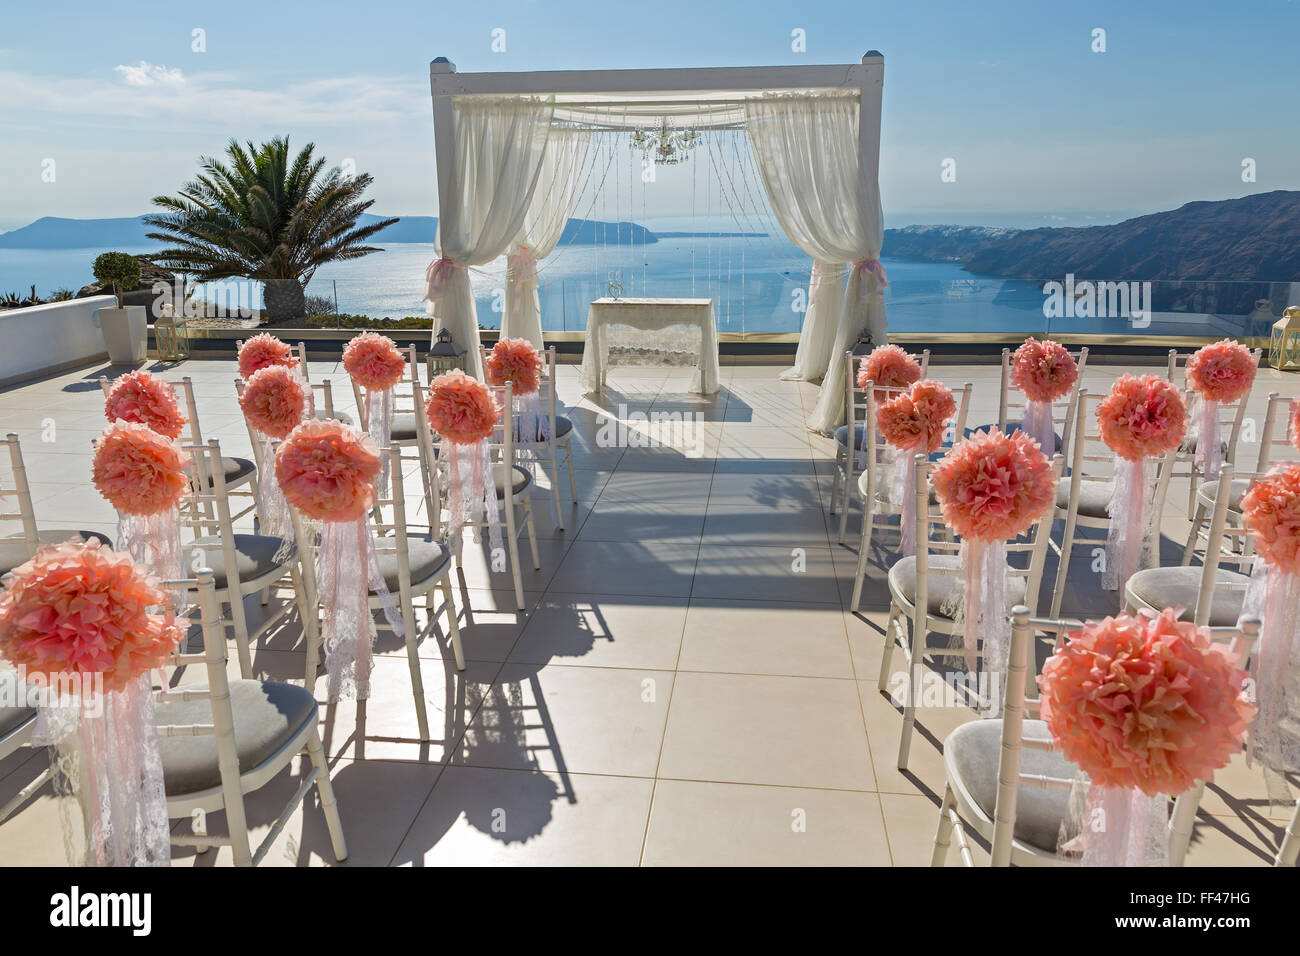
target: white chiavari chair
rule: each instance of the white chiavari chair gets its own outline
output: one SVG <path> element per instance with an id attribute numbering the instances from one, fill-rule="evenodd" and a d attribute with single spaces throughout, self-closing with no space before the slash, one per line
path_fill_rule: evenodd
<path id="1" fill-rule="evenodd" d="M 1220 627 L 1232 626 L 1241 615 L 1253 559 L 1245 543 L 1248 537 L 1241 512 L 1231 512 L 1229 507 L 1235 475 L 1233 466 L 1225 464 L 1221 469 L 1214 498 L 1215 504 L 1207 535 L 1203 565 L 1197 568 L 1186 563 L 1178 566 L 1147 568 L 1134 573 L 1125 584 L 1125 599 L 1128 609 L 1147 608 L 1158 612 L 1167 608 L 1183 608 L 1197 625 Z"/>
<path id="2" fill-rule="evenodd" d="M 897 763 L 899 770 L 906 770 L 926 657 L 961 661 L 965 655 L 962 645 L 932 646 L 927 639 L 931 633 L 950 636 L 961 635 L 963 625 L 955 619 L 956 609 L 950 605 L 959 598 L 961 586 L 960 543 L 954 539 L 930 489 L 928 476 L 933 465 L 919 454 L 913 462 L 916 469 L 916 555 L 900 559 L 889 571 L 888 582 L 891 600 L 877 689 L 887 695 L 892 676 L 890 669 L 896 641 L 902 647 L 907 667 L 903 694 L 903 722 Z M 1037 605 L 1045 561 L 1048 535 L 1044 526 L 1050 519 L 1050 508 L 1023 536 L 1005 545 L 1009 561 L 1006 569 L 1008 597 L 1013 604 Z M 1059 478 L 1064 463 L 1061 455 L 1052 458 L 1053 473 Z M 988 706 L 989 701 L 970 700 L 972 707 Z M 979 648 L 976 655 L 983 660 L 984 648 Z"/>
<path id="3" fill-rule="evenodd" d="M 846 536 L 847 520 L 852 504 L 852 493 L 857 484 L 856 474 L 861 474 L 860 466 L 861 450 L 864 446 L 869 417 L 874 413 L 872 392 L 865 393 L 857 384 L 857 367 L 867 356 L 856 356 L 850 351 L 845 351 L 843 360 L 845 364 L 845 424 L 836 428 L 834 435 L 836 444 L 831 501 L 831 514 L 840 513 L 838 543 L 843 544 Z M 918 356 L 913 355 L 921 369 L 922 379 L 927 375 L 930 352 L 927 348 Z M 848 438 L 851 427 L 853 432 L 853 449 L 849 449 Z M 876 387 L 875 391 L 895 392 L 902 390 Z M 870 509 L 864 501 L 864 521 Z"/>
<path id="4" fill-rule="evenodd" d="M 184 446 L 197 469 L 206 467 L 213 480 L 206 489 L 191 481 L 190 508 L 181 508 L 180 526 L 195 533 L 193 540 L 182 542 L 183 567 L 205 566 L 213 570 L 215 590 L 220 603 L 230 607 L 230 617 L 219 620 L 223 628 L 232 628 L 236 642 L 241 677 L 252 678 L 251 643 L 267 633 L 296 607 L 299 613 L 306 648 L 308 684 L 313 683 L 316 675 L 312 665 L 319 645 L 318 596 L 314 568 L 303 556 L 309 553 L 302 521 L 297 513 L 290 508 L 294 539 L 288 542 L 276 536 L 235 532 L 223 478 L 216 464 L 221 461 L 219 441 L 213 439 L 203 446 Z M 276 586 L 288 574 L 295 598 L 266 616 L 256 630 L 250 633 L 243 598 Z"/>
<path id="5" fill-rule="evenodd" d="M 1187 478 L 1189 482 L 1187 517 L 1192 520 L 1198 504 L 1198 492 L 1207 477 L 1203 470 L 1204 462 L 1197 457 L 1197 441 L 1190 431 L 1199 418 L 1199 397 L 1195 406 L 1189 405 L 1189 435 L 1175 457 L 1172 478 Z M 1220 404 L 1217 411 L 1220 429 L 1220 462 L 1236 465 L 1238 447 L 1250 394 L 1249 390 L 1237 402 Z M 1179 354 L 1174 348 L 1168 351 L 1167 376 L 1170 382 L 1176 384 L 1179 370 L 1184 373 L 1182 387 L 1186 388 L 1186 362 L 1192 353 Z M 1256 367 L 1260 362 L 1261 350 L 1256 348 L 1251 354 Z M 1184 464 L 1187 470 L 1179 470 Z"/>
<path id="6" fill-rule="evenodd" d="M 1061 543 L 1050 542 L 1051 550 L 1058 555 L 1059 561 L 1052 597 L 1050 618 L 1059 616 L 1072 553 L 1076 544 L 1100 547 L 1105 541 L 1078 535 L 1078 529 L 1108 530 L 1110 526 L 1110 506 L 1114 488 L 1113 469 L 1116 455 L 1100 438 L 1095 411 L 1107 394 L 1093 394 L 1082 388 L 1078 395 L 1078 406 L 1072 438 L 1074 447 L 1068 453 L 1069 480 L 1058 483 L 1054 519 L 1065 522 Z M 1149 514 L 1155 539 L 1155 548 L 1159 548 L 1160 524 L 1176 449 L 1170 451 L 1157 462 Z"/>
<path id="7" fill-rule="evenodd" d="M 0 529 L 12 523 L 17 523 L 17 530 L 0 532 L 0 575 L 5 574 L 33 557 L 41 545 L 57 544 L 78 536 L 83 540 L 95 538 L 111 547 L 113 543 L 107 536 L 95 531 L 68 529 L 38 529 L 31 493 L 18 434 L 8 433 L 2 441 L 7 450 L 10 467 L 10 480 L 0 485 Z M 10 510 L 15 500 L 17 510 Z"/>
<path id="8" fill-rule="evenodd" d="M 226 495 L 245 500 L 231 515 L 235 521 L 256 513 L 258 498 L 258 473 L 256 460 L 239 457 L 221 457 L 220 468 Z M 176 395 L 187 419 L 185 430 L 182 434 L 182 440 L 193 446 L 205 446 L 199 421 L 198 406 L 191 377 L 185 376 L 179 381 L 166 381 Z M 193 480 L 203 487 L 212 488 L 215 472 L 207 461 L 197 463 Z M 99 380 L 105 396 L 110 392 L 112 384 L 104 375 Z M 205 511 L 210 530 L 215 528 L 214 513 L 209 509 Z"/>
<path id="9" fill-rule="evenodd" d="M 526 610 L 519 557 L 518 538 L 521 533 L 527 532 L 534 570 L 541 569 L 529 493 L 533 480 L 527 469 L 515 464 L 514 437 L 518 432 L 518 421 L 512 407 L 512 388 L 508 382 L 504 387 L 487 386 L 502 411 L 497 426 L 489 443 L 497 502 L 502 519 L 502 532 L 519 611 Z M 430 432 L 429 458 L 436 461 L 437 477 L 433 483 L 438 495 L 438 513 L 443 505 L 443 490 L 447 487 L 449 463 L 436 455 L 432 443 L 438 437 Z M 465 521 L 464 528 L 486 529 L 486 521 Z M 452 548 L 456 553 L 456 568 L 462 567 L 461 549 Z"/>
<path id="10" fill-rule="evenodd" d="M 215 845 L 230 845 L 236 867 L 260 864 L 292 815 L 315 786 L 336 860 L 346 860 L 347 850 L 328 764 L 318 732 L 318 705 L 311 690 L 286 683 L 228 679 L 224 628 L 220 613 L 216 573 L 201 567 L 193 579 L 166 583 L 178 590 L 197 590 L 203 646 L 199 652 L 178 651 L 172 661 L 179 671 L 157 695 L 155 704 L 168 813 L 172 819 L 202 819 L 212 812 L 225 811 L 228 835 L 177 830 L 170 836 L 173 846 L 194 847 L 200 854 Z M 298 757 L 303 757 L 298 788 L 256 851 L 251 849 L 244 796 L 265 787 Z M 183 668 L 198 667 L 206 681 L 190 683 L 182 681 Z"/>
<path id="11" fill-rule="evenodd" d="M 899 387 L 877 387 L 866 390 L 860 389 L 854 399 L 854 406 L 860 406 L 865 447 L 874 450 L 874 454 L 855 452 L 850 468 L 862 466 L 856 480 L 859 497 L 864 502 L 858 549 L 858 560 L 851 607 L 854 612 L 859 610 L 866 575 L 872 537 L 877 526 L 876 515 L 890 511 L 889 489 L 885 487 L 887 448 L 878 440 L 875 416 L 877 391 L 892 396 L 907 390 Z M 942 447 L 930 457 L 936 460 L 946 454 L 964 433 L 974 386 L 968 383 L 953 395 L 958 407 L 953 423 L 946 429 Z M 845 528 L 844 511 L 841 517 L 841 544 Z"/>
<path id="12" fill-rule="evenodd" d="M 1079 628 L 1079 622 L 1033 619 L 1027 606 L 1018 606 L 1012 612 L 1011 648 L 1001 719 L 971 721 L 954 730 L 943 743 L 946 780 L 931 865 L 943 866 L 954 835 L 964 864 L 971 867 L 974 861 L 965 835 L 964 822 L 991 843 L 991 866 L 1074 865 L 1079 857 L 1059 854 L 1057 848 L 1062 826 L 1068 821 L 1077 768 L 1058 751 L 1044 721 L 1026 718 L 1026 711 L 1037 714 L 1042 700 L 1026 697 L 1026 685 L 1037 669 L 1031 656 L 1037 631 L 1054 637 L 1059 647 L 1068 632 Z M 1201 788 L 1196 787 L 1179 796 L 1169 823 L 1169 865 L 1180 866 L 1184 861 Z M 1252 643 L 1259 627 L 1258 619 L 1248 619 L 1235 626 L 1210 630 L 1213 639 L 1233 642 L 1236 652 Z"/>
<path id="13" fill-rule="evenodd" d="M 331 381 L 328 377 L 318 382 L 312 382 L 307 361 L 307 344 L 301 341 L 296 345 L 289 346 L 291 356 L 296 360 L 303 379 L 313 391 L 314 417 L 321 420 L 336 420 L 346 424 L 353 424 L 352 416 L 335 409 L 333 398 Z M 237 380 L 237 386 L 243 381 Z"/>
<path id="14" fill-rule="evenodd" d="M 1259 449 L 1252 472 L 1237 471 L 1231 487 L 1231 498 L 1228 506 L 1230 514 L 1239 515 L 1241 502 L 1254 479 L 1265 476 L 1277 465 L 1297 463 L 1300 455 L 1289 437 L 1291 397 L 1281 397 L 1275 391 L 1268 396 L 1262 428 L 1258 433 Z M 1207 515 L 1214 511 L 1218 482 L 1203 480 L 1195 484 L 1195 509 L 1182 563 L 1189 564 L 1201 538 L 1205 536 Z M 1246 541 L 1245 550 L 1251 550 L 1250 543 Z"/>
<path id="15" fill-rule="evenodd" d="M 407 378 L 394 389 L 394 407 L 390 425 L 389 444 L 399 448 L 403 471 L 408 463 L 417 463 L 423 488 L 423 506 L 429 517 L 429 529 L 435 536 L 438 532 L 434 469 L 434 445 L 430 442 L 417 361 L 416 347 L 412 345 L 400 349 L 407 362 Z M 350 379 L 361 429 L 369 433 L 369 419 L 366 408 L 365 393 L 356 382 Z"/>
<path id="16" fill-rule="evenodd" d="M 1089 354 L 1088 347 L 1068 352 L 1075 360 L 1078 373 L 1075 383 L 1068 394 L 1052 404 L 1054 426 L 1056 438 L 1056 448 L 1042 450 L 1047 454 L 1069 452 L 1077 407 L 1077 397 L 1081 388 Z M 1022 426 L 1028 401 L 1012 382 L 1012 350 L 1004 347 L 1001 358 L 1000 394 L 997 426 L 1005 433 L 1017 432 Z M 974 427 L 973 431 L 986 431 L 992 428 L 991 424 Z"/>

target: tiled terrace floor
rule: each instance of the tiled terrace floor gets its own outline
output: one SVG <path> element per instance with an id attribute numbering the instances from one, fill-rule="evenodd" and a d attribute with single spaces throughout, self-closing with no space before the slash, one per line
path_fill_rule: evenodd
<path id="1" fill-rule="evenodd" d="M 468 546 L 457 597 L 468 669 L 458 674 L 441 633 L 421 646 L 434 742 L 418 741 L 403 650 L 384 637 L 362 746 L 354 739 L 355 704 L 340 703 L 323 725 L 353 865 L 524 864 L 922 864 L 928 861 L 943 781 L 941 740 L 974 713 L 964 708 L 923 708 L 907 774 L 893 766 L 902 718 L 895 704 L 875 689 L 888 596 L 881 567 L 872 568 L 861 615 L 846 611 L 856 560 L 856 515 L 844 548 L 828 513 L 832 444 L 802 427 L 817 388 L 779 381 L 773 366 L 725 366 L 722 391 L 710 401 L 686 393 L 687 373 L 616 369 L 602 406 L 578 399 L 575 368 L 561 369 L 561 393 L 574 420 L 579 506 L 568 508 L 565 532 L 555 530 L 547 497 L 535 501 L 542 570 L 524 569 L 529 611 L 516 614 L 509 574 L 490 574 L 477 550 Z M 113 530 L 114 515 L 88 484 L 90 442 L 103 426 L 97 369 L 86 369 L 0 393 L 0 429 L 21 435 L 41 527 Z M 1286 814 L 1269 808 L 1258 776 L 1239 761 L 1208 787 L 1188 863 L 1264 865 L 1271 860 Z M 192 361 L 162 372 L 194 377 L 205 438 L 218 437 L 226 454 L 249 455 L 248 439 L 234 398 L 234 361 Z M 674 448 L 603 447 L 599 429 L 611 416 L 657 411 L 701 415 L 702 454 L 691 458 Z M 64 861 L 53 799 L 43 794 L 0 827 L 0 864 L 57 864 Z M 320 811 L 310 799 L 279 837 L 268 864 L 318 865 L 331 859 Z M 295 623 L 254 648 L 259 677 L 299 680 L 302 654 Z M 952 385 L 976 384 L 972 424 L 996 419 L 997 367 L 934 365 L 931 373 Z M 256 843 L 297 785 L 288 771 L 248 802 Z M 1081 560 L 1064 604 L 1069 615 L 1113 610 Z M 0 763 L 0 804 L 39 772 L 45 755 L 25 750 Z M 1166 561 L 1182 548 L 1186 487 L 1174 484 L 1166 511 Z M 1264 370 L 1251 411 L 1259 420 L 1267 391 L 1296 392 L 1300 379 Z M 340 409 L 352 411 L 345 375 L 334 363 L 313 363 L 312 377 L 332 377 Z M 177 852 L 177 863 L 228 863 L 227 851 Z M 1093 365 L 1086 384 L 1103 390 L 1124 368 Z M 1043 611 L 1056 567 L 1048 563 Z"/>

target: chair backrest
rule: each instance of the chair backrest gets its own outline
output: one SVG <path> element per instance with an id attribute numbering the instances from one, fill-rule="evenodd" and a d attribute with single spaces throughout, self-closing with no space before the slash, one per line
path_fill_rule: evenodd
<path id="1" fill-rule="evenodd" d="M 398 348 L 406 360 L 406 373 L 403 379 L 394 389 L 394 413 L 409 413 L 414 414 L 418 423 L 422 416 L 422 403 L 420 399 L 420 384 L 415 345 Z M 366 401 L 366 394 L 358 383 L 350 378 L 358 413 L 358 422 L 362 430 L 369 430 L 369 422 Z"/>
<path id="2" fill-rule="evenodd" d="M 1112 483 L 1116 455 L 1101 438 L 1096 412 L 1098 407 L 1108 393 L 1093 393 L 1086 389 L 1079 389 L 1072 444 L 1066 462 L 1066 467 L 1070 477 L 1070 495 L 1066 511 L 1075 514 L 1080 524 L 1099 526 L 1108 523 L 1108 519 L 1094 519 L 1090 522 L 1086 517 L 1078 514 L 1078 505 L 1084 485 L 1088 483 Z M 1162 515 L 1174 462 L 1179 451 L 1175 447 L 1159 459 L 1152 510 L 1154 516 Z M 1183 396 L 1190 408 L 1191 390 L 1184 390 Z"/>
<path id="3" fill-rule="evenodd" d="M 290 356 L 298 362 L 299 369 L 304 381 L 310 383 L 310 373 L 307 361 L 307 347 L 305 343 L 301 341 L 296 345 L 289 345 Z"/>
<path id="4" fill-rule="evenodd" d="M 555 421 L 558 413 L 556 379 L 556 349 L 553 345 L 539 351 L 542 364 L 538 390 L 539 403 L 549 425 L 549 434 L 555 435 Z M 480 345 L 480 354 L 484 368 L 486 368 L 490 349 Z"/>
<path id="5" fill-rule="evenodd" d="M 939 568 L 931 559 L 936 556 L 954 556 L 959 552 L 960 542 L 953 534 L 937 502 L 931 503 L 929 476 L 935 464 L 922 455 L 915 455 L 912 466 L 916 469 L 914 516 L 916 523 L 916 581 L 914 605 L 919 611 L 929 607 L 930 577 L 935 574 L 953 576 L 960 573 L 956 568 Z M 1025 580 L 1026 603 L 1037 607 L 1050 536 L 1053 509 L 1049 506 L 1025 533 L 1005 545 L 1009 565 L 1007 577 Z M 1054 477 L 1059 481 L 1063 467 L 1063 457 L 1057 454 L 1051 460 Z M 953 648 L 950 653 L 941 650 L 933 652 L 943 656 L 964 656 L 963 648 Z"/>
<path id="6" fill-rule="evenodd" d="M 1236 590 L 1245 592 L 1245 582 L 1238 585 L 1220 581 L 1216 572 L 1222 567 L 1227 566 L 1248 575 L 1254 560 L 1251 536 L 1245 526 L 1243 513 L 1231 508 L 1233 479 L 1237 477 L 1232 466 L 1224 464 L 1221 469 L 1217 484 L 1215 503 L 1207 534 L 1205 555 L 1202 567 L 1194 618 L 1195 624 L 1204 625 L 1209 623 L 1212 604 L 1216 591 Z"/>
<path id="7" fill-rule="evenodd" d="M 1293 403 L 1300 398 L 1283 397 L 1272 391 L 1268 396 L 1263 425 L 1258 434 L 1259 450 L 1255 466 L 1255 474 L 1265 475 L 1275 465 L 1281 463 L 1293 463 L 1300 459 L 1300 454 L 1291 438 L 1291 411 Z"/>
<path id="8" fill-rule="evenodd" d="M 1246 409 L 1252 390 L 1248 390 L 1244 395 L 1234 402 L 1220 404 L 1217 410 L 1217 415 L 1221 430 L 1226 426 L 1226 440 L 1221 437 L 1226 449 L 1222 460 L 1229 463 L 1236 463 L 1236 453 L 1244 422 Z M 1191 387 L 1186 382 L 1186 364 L 1192 353 L 1178 353 L 1176 349 L 1170 349 L 1168 353 L 1167 366 L 1167 376 L 1170 383 L 1179 384 L 1177 380 L 1179 368 L 1183 371 L 1183 388 Z M 1258 367 L 1263 350 L 1256 348 L 1251 353 L 1254 364 Z"/>
<path id="9" fill-rule="evenodd" d="M 850 351 L 846 350 L 844 354 L 845 372 L 845 412 L 844 421 L 848 423 L 851 431 L 854 424 L 863 420 L 861 398 L 862 389 L 857 385 L 857 371 L 860 364 L 866 360 L 866 355 L 856 356 Z M 930 350 L 926 349 L 919 355 L 910 355 L 920 365 L 922 378 L 927 377 Z M 876 390 L 884 390 L 879 385 Z"/>
<path id="10" fill-rule="evenodd" d="M 1020 773 L 1021 753 L 1024 749 L 1052 751 L 1057 749 L 1053 741 L 1023 736 L 1026 710 L 1037 714 L 1041 706 L 1041 698 L 1027 696 L 1028 656 L 1037 632 L 1054 635 L 1057 648 L 1063 643 L 1068 633 L 1080 629 L 1078 621 L 1034 619 L 1028 607 L 1021 605 L 1013 609 L 1009 660 L 1004 692 L 1002 734 L 995 805 L 991 860 L 992 866 L 1010 866 L 1019 789 L 1023 787 L 1070 791 L 1075 785 L 1075 779 Z M 1231 643 L 1233 651 L 1242 659 L 1257 637 L 1260 624 L 1258 618 L 1243 618 L 1236 627 L 1212 628 L 1210 634 L 1213 640 Z M 1182 859 L 1180 848 L 1171 846 L 1170 859 Z M 1172 831 L 1170 841 L 1187 839 L 1190 835 Z"/>
<path id="11" fill-rule="evenodd" d="M 264 469 L 264 463 L 261 458 L 265 441 L 265 437 L 256 430 L 245 415 L 244 420 L 247 432 L 253 452 L 254 461 L 260 474 Z M 327 418 L 334 418 L 331 388 L 329 379 L 325 379 L 321 382 L 309 385 L 314 390 L 322 390 L 324 398 L 324 408 Z M 236 377 L 235 382 L 235 387 L 238 399 L 242 399 L 246 385 L 242 378 Z"/>
<path id="12" fill-rule="evenodd" d="M 7 447 L 11 470 L 11 483 L 0 484 L 0 514 L 0 524 L 11 521 L 19 522 L 23 538 L 27 545 L 28 557 L 34 556 L 39 547 L 39 537 L 32 500 L 18 435 L 14 433 L 5 435 L 4 443 Z"/>
<path id="13" fill-rule="evenodd" d="M 1053 424 L 1060 427 L 1062 451 L 1069 448 L 1077 407 L 1077 396 L 1081 388 L 1089 354 L 1087 346 L 1069 353 L 1075 360 L 1078 373 L 1074 385 L 1068 394 L 1052 404 Z M 1006 347 L 1002 350 L 1000 395 L 998 425 L 1005 432 L 1010 421 L 1023 421 L 1028 399 L 1014 397 L 1023 395 L 1012 383 L 1012 350 Z"/>
<path id="14" fill-rule="evenodd" d="M 377 486 L 375 507 L 372 511 L 376 553 L 391 553 L 396 555 L 402 601 L 407 599 L 411 584 L 410 557 L 408 547 L 408 524 L 405 497 L 405 491 L 401 468 L 401 449 L 393 444 L 381 453 L 388 457 L 389 478 L 386 489 L 382 484 Z M 385 508 L 392 516 L 391 521 L 385 520 Z"/>

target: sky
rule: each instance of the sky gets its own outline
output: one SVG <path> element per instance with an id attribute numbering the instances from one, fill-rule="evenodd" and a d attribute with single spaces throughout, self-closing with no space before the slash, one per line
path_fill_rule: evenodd
<path id="1" fill-rule="evenodd" d="M 1300 24 L 1298 0 L 1065 2 L 1059 0 L 738 2 L 675 0 L 508 2 L 226 2 L 202 6 L 137 0 L 124 4 L 46 2 L 5 4 L 0 40 L 0 230 L 16 228 L 44 215 L 94 219 L 149 212 L 151 196 L 173 192 L 194 173 L 199 155 L 220 153 L 230 138 L 259 140 L 287 132 L 294 144 L 313 143 L 333 163 L 349 160 L 374 176 L 372 211 L 392 215 L 434 215 L 438 209 L 427 63 L 436 56 L 450 57 L 460 72 L 603 68 L 856 63 L 868 49 L 885 55 L 880 177 L 887 226 L 923 221 L 1021 225 L 1102 222 L 1203 200 L 1300 187 L 1300 75 L 1293 46 Z M 655 215 L 688 215 L 690 191 L 669 175 L 650 204 Z M 1242 181 L 1247 160 L 1255 181 Z M 956 177 L 944 182 L 945 160 Z"/>

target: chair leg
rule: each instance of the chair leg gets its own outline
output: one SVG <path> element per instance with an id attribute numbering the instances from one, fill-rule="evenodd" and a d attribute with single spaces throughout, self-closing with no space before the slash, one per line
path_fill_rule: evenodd
<path id="1" fill-rule="evenodd" d="M 844 545 L 847 529 L 847 523 L 852 503 L 853 482 L 848 478 L 846 466 L 846 476 L 843 485 L 843 494 L 838 533 L 837 544 Z"/>
<path id="2" fill-rule="evenodd" d="M 1076 520 L 1073 515 L 1067 518 L 1061 545 L 1061 552 L 1059 558 L 1059 564 L 1053 591 L 1050 614 L 1050 618 L 1055 619 L 1059 618 L 1060 611 L 1073 543 L 1076 526 Z"/>
<path id="3" fill-rule="evenodd" d="M 830 514 L 837 514 L 837 504 L 839 499 L 840 487 L 843 473 L 839 453 L 837 450 L 833 471 L 833 480 L 831 494 Z"/>
<path id="4" fill-rule="evenodd" d="M 227 591 L 228 602 L 231 608 L 231 618 L 234 628 L 241 679 L 252 679 L 254 675 L 251 660 L 251 652 L 243 596 L 236 588 Z"/>
<path id="5" fill-rule="evenodd" d="M 1173 812 L 1169 824 L 1169 839 L 1168 858 L 1170 867 L 1180 867 L 1184 865 L 1198 809 L 1204 789 L 1204 783 L 1198 783 L 1191 789 L 1181 794 L 1176 798 Z"/>
<path id="6" fill-rule="evenodd" d="M 534 570 L 540 570 L 540 559 L 537 544 L 531 504 L 531 502 L 526 500 L 523 504 L 524 510 L 524 517 L 525 527 L 529 541 Z"/>
<path id="7" fill-rule="evenodd" d="M 303 577 L 300 569 L 296 564 L 290 566 L 290 573 L 295 592 L 299 615 L 303 632 L 305 663 L 305 686 L 309 691 L 313 691 L 318 670 L 319 633 L 313 607 L 310 617 L 307 606 L 307 598 L 304 592 Z"/>
<path id="8" fill-rule="evenodd" d="M 317 773 L 315 782 L 317 788 L 336 860 L 341 862 L 347 859 L 348 853 L 338 807 L 329 773 L 329 768 L 317 728 L 313 728 L 307 742 L 308 754 Z"/>
<path id="9" fill-rule="evenodd" d="M 911 645 L 909 665 L 907 672 L 907 685 L 904 692 L 903 724 L 901 733 L 897 764 L 898 770 L 907 770 L 911 742 L 914 730 L 919 693 L 920 670 L 923 663 L 926 634 L 925 612 L 919 608 L 910 619 L 911 629 Z"/>
<path id="10" fill-rule="evenodd" d="M 521 573 L 519 565 L 518 545 L 514 510 L 513 506 L 505 508 L 507 528 L 506 536 L 507 540 L 508 558 L 512 574 L 518 610 L 524 611 L 526 607 L 523 591 Z"/>
<path id="11" fill-rule="evenodd" d="M 859 538 L 857 567 L 851 602 L 851 610 L 855 613 L 859 611 L 861 598 L 864 587 L 864 581 L 867 570 L 870 545 L 871 521 L 871 511 L 869 503 L 864 502 L 864 511 Z"/>
<path id="12" fill-rule="evenodd" d="M 568 439 L 565 440 L 565 454 L 569 483 L 570 494 L 572 502 L 575 506 L 579 504 L 579 500 L 577 492 L 571 441 Z"/>
<path id="13" fill-rule="evenodd" d="M 453 590 L 450 579 L 449 569 L 440 580 L 440 584 L 445 594 L 449 638 L 452 645 L 458 671 L 465 671 L 465 663 L 461 641 L 456 610 L 453 599 Z"/>
<path id="14" fill-rule="evenodd" d="M 947 784 L 939 813 L 939 820 L 934 843 L 931 862 L 931 867 L 941 867 L 945 865 L 953 828 L 950 812 L 955 807 L 955 799 L 951 786 Z"/>
<path id="15" fill-rule="evenodd" d="M 400 596 L 401 604 L 401 612 L 405 634 L 405 641 L 410 672 L 418 726 L 421 741 L 431 740 L 430 736 L 421 667 L 418 652 L 417 632 L 411 594 L 408 586 L 402 589 Z"/>
<path id="16" fill-rule="evenodd" d="M 551 487 L 557 525 L 557 530 L 563 531 L 565 527 L 563 511 L 560 505 L 559 481 L 558 446 L 553 440 L 550 447 L 551 453 Z"/>
<path id="17" fill-rule="evenodd" d="M 1300 854 L 1300 802 L 1298 802 L 1296 809 L 1286 827 L 1273 865 L 1283 867 L 1294 867 Z"/>
<path id="18" fill-rule="evenodd" d="M 886 623 L 881 665 L 878 677 L 878 691 L 883 694 L 888 692 L 889 669 L 891 665 L 897 633 L 901 616 L 901 610 L 896 603 L 891 603 L 890 613 Z"/>
<path id="19" fill-rule="evenodd" d="M 1180 566 L 1190 566 L 1194 554 L 1201 527 L 1205 520 L 1207 510 L 1204 504 L 1197 504 L 1192 520 L 1192 524 Z"/>

